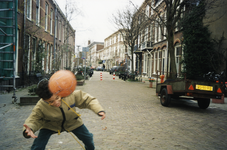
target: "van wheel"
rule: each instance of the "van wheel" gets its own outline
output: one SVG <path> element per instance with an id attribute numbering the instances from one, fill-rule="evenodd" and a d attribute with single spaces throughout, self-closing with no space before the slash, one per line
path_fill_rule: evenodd
<path id="1" fill-rule="evenodd" d="M 161 92 L 160 101 L 160 102 L 162 106 L 167 106 L 165 107 L 169 106 L 170 102 L 171 104 L 171 97 L 168 93 L 166 88 L 163 88 Z"/>
<path id="2" fill-rule="evenodd" d="M 197 99 L 198 106 L 202 109 L 207 109 L 209 107 L 210 103 L 210 99 L 200 98 L 201 99 Z"/>

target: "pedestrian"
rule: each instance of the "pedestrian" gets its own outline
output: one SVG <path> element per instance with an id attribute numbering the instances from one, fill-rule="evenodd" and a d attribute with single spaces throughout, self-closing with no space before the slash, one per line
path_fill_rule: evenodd
<path id="1" fill-rule="evenodd" d="M 105 117 L 105 111 L 99 103 L 97 99 L 89 94 L 79 90 L 75 90 L 73 93 L 66 97 L 61 97 L 57 95 L 51 93 L 48 87 L 48 79 L 40 81 L 38 85 L 36 93 L 41 98 L 33 109 L 31 114 L 26 120 L 23 126 L 23 134 L 26 139 L 31 137 L 35 139 L 34 140 L 31 150 L 44 150 L 46 146 L 51 135 L 56 133 L 60 134 L 60 133 L 65 131 L 67 132 L 71 132 L 81 140 L 84 144 L 86 150 L 94 150 L 95 148 L 93 140 L 93 134 L 89 132 L 85 125 L 84 125 L 80 116 L 76 111 L 75 107 L 82 108 L 88 108 L 101 117 L 102 121 Z M 39 130 L 38 137 L 34 133 Z"/>
<path id="2" fill-rule="evenodd" d="M 105 64 L 103 64 L 103 71 L 105 71 Z"/>

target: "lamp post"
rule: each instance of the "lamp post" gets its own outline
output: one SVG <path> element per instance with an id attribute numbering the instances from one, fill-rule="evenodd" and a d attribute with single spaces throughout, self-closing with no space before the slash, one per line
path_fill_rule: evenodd
<path id="1" fill-rule="evenodd" d="M 79 49 L 80 45 L 77 45 L 78 49 L 78 53 L 77 62 L 77 69 L 79 66 Z"/>

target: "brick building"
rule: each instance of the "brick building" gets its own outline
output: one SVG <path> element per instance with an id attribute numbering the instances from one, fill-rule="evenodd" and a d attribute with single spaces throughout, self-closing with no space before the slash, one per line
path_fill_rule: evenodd
<path id="1" fill-rule="evenodd" d="M 158 24 L 160 21 L 159 15 L 163 19 L 167 18 L 167 12 L 164 0 L 145 0 L 139 9 L 137 13 L 142 13 L 151 20 L 144 29 L 141 31 L 139 37 L 138 35 L 137 47 L 139 47 L 138 53 L 136 53 L 136 69 L 140 70 L 140 74 L 145 77 L 158 76 L 162 74 L 166 75 L 170 70 L 170 58 L 168 55 L 168 42 L 165 35 L 168 33 L 165 26 Z M 227 12 L 225 8 L 227 4 L 225 0 L 216 0 L 215 3 L 216 9 L 212 9 L 212 11 L 206 13 L 206 20 L 204 20 L 205 25 L 209 25 L 209 29 L 211 33 L 211 37 L 217 39 L 221 37 L 224 32 L 225 34 L 227 29 L 226 26 L 226 19 L 227 21 L 226 14 Z M 177 26 L 178 22 L 176 22 L 176 27 L 174 33 L 173 42 L 175 58 L 177 74 L 179 75 L 183 66 L 180 63 L 182 59 L 183 52 L 182 47 L 182 43 L 183 37 L 182 30 Z M 226 41 L 223 41 L 222 48 L 226 48 Z M 226 61 L 223 66 L 220 70 L 226 69 Z M 187 6 L 184 6 L 183 10 L 187 10 Z M 181 16 L 185 15 L 185 12 Z"/>
<path id="2" fill-rule="evenodd" d="M 18 43 L 17 41 L 18 47 L 16 57 L 16 75 L 24 81 L 28 79 L 26 76 L 30 77 L 38 73 L 45 75 L 51 74 L 60 69 L 66 69 L 73 70 L 74 66 L 75 46 L 75 31 L 69 23 L 66 17 L 61 10 L 57 3 L 53 0 L 18 0 L 18 9 L 17 13 L 18 23 Z"/>

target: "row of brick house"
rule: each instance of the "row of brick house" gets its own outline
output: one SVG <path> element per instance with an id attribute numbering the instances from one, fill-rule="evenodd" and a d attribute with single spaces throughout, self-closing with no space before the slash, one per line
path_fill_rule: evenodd
<path id="1" fill-rule="evenodd" d="M 87 53 L 88 57 L 87 62 L 90 62 L 91 66 L 95 67 L 103 65 L 98 62 L 102 61 L 105 65 L 107 70 L 116 65 L 126 64 L 130 66 L 134 63 L 134 69 L 141 75 L 148 77 L 156 76 L 161 74 L 165 74 L 170 71 L 170 60 L 168 54 L 168 43 L 166 37 L 161 34 L 160 27 L 156 22 L 151 22 L 144 28 L 138 36 L 138 40 L 135 46 L 134 53 L 132 54 L 130 52 L 124 45 L 122 36 L 119 30 L 112 34 L 104 40 L 103 47 L 94 51 L 94 49 L 91 49 L 91 44 L 94 48 L 99 42 L 88 43 L 88 47 L 93 51 Z M 208 16 L 208 20 L 204 20 L 204 25 L 209 25 L 209 29 L 212 33 L 212 38 L 220 38 L 223 33 L 227 33 L 227 17 L 225 7 L 227 3 L 223 0 L 217 0 L 223 4 L 223 6 L 217 7 L 212 17 Z M 162 17 L 166 16 L 166 9 L 165 4 L 163 0 L 146 0 L 140 7 L 138 11 L 141 11 L 149 17 L 155 16 L 156 12 L 151 9 L 151 5 L 156 9 L 158 9 L 158 11 Z M 182 45 L 183 36 L 181 29 L 175 29 L 174 40 L 175 58 L 178 75 L 182 68 L 181 62 L 183 54 Z M 227 42 L 225 39 L 222 46 L 223 48 L 227 48 Z M 214 18 L 220 18 L 220 19 L 213 21 L 209 21 L 209 19 Z M 129 59 L 134 55 L 134 62 Z M 227 66 L 223 63 L 223 69 Z M 164 27 L 164 35 L 166 31 Z"/>
<path id="2" fill-rule="evenodd" d="M 42 75 L 46 75 L 51 74 L 60 69 L 68 69 L 72 70 L 74 68 L 75 50 L 75 30 L 74 30 L 58 5 L 54 0 L 18 0 L 17 17 L 17 26 L 18 24 L 17 38 L 16 63 L 15 71 L 17 79 L 21 80 L 19 84 L 25 84 L 31 82 L 30 77 L 34 76 L 38 73 L 42 73 Z"/>

